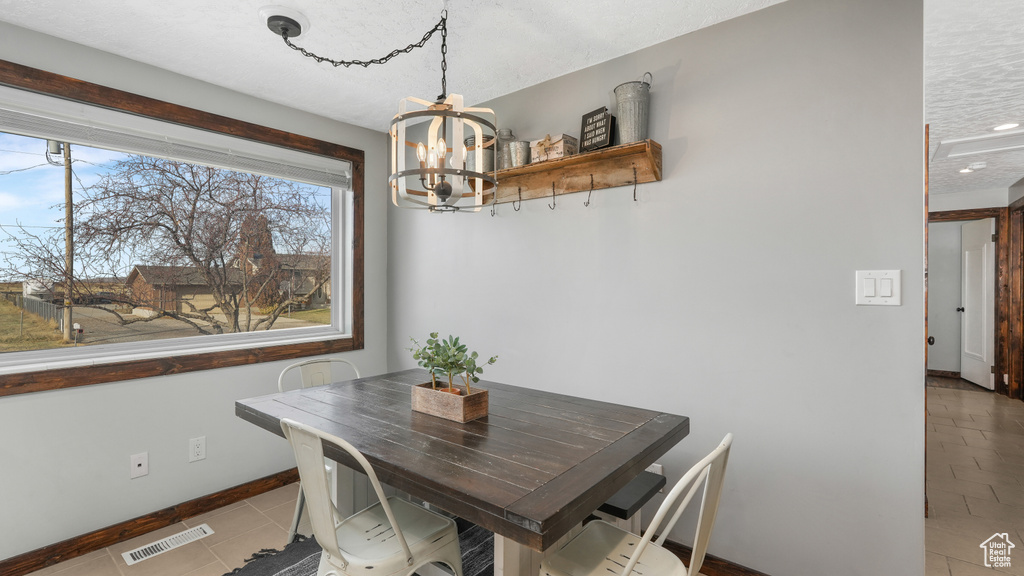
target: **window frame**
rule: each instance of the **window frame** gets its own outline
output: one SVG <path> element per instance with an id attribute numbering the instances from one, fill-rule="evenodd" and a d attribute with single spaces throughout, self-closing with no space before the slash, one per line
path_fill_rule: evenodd
<path id="1" fill-rule="evenodd" d="M 351 166 L 352 217 L 351 221 L 352 263 L 351 334 L 325 338 L 310 342 L 262 345 L 207 353 L 175 353 L 159 357 L 10 373 L 0 375 L 0 396 L 34 392 L 281 360 L 364 349 L 364 261 L 363 257 L 365 156 L 362 150 L 291 133 L 119 90 L 6 61 L 0 59 L 0 85 L 6 86 L 156 120 L 349 162 Z"/>

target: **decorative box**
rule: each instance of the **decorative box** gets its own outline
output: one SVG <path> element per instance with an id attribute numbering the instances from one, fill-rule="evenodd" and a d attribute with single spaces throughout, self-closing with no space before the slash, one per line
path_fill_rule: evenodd
<path id="1" fill-rule="evenodd" d="M 574 137 L 564 134 L 557 140 L 553 140 L 550 134 L 543 139 L 531 141 L 531 163 L 541 162 L 573 155 L 579 152 L 578 144 L 578 140 Z"/>
<path id="2" fill-rule="evenodd" d="M 438 389 L 433 389 L 431 382 L 412 386 L 411 406 L 413 411 L 421 412 L 456 422 L 465 423 L 488 415 L 488 390 L 474 387 L 469 395 L 464 386 L 456 386 L 461 392 L 460 396 Z"/>

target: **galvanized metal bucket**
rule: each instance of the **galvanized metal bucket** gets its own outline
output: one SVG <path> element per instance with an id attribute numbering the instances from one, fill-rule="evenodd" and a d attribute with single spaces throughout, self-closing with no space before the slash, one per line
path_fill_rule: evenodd
<path id="1" fill-rule="evenodd" d="M 467 170 L 481 172 L 485 173 L 494 171 L 494 137 L 484 137 L 485 146 L 482 152 L 482 169 L 478 170 L 476 165 L 474 152 L 475 142 L 475 135 L 465 139 L 464 143 L 469 152 L 467 159 L 466 166 Z"/>
<path id="2" fill-rule="evenodd" d="M 509 143 L 510 151 L 511 167 L 517 167 L 524 166 L 530 163 L 531 159 L 530 141 L 514 141 Z"/>
<path id="3" fill-rule="evenodd" d="M 617 103 L 617 129 L 619 144 L 625 144 L 640 141 L 647 139 L 650 102 L 650 87 L 654 76 L 648 71 L 639 81 L 628 82 L 621 84 L 614 89 Z M 645 80 L 650 76 L 650 81 Z"/>

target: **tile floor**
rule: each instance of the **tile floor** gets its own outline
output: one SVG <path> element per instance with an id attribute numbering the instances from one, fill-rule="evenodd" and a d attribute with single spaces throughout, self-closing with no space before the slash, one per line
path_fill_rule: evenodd
<path id="1" fill-rule="evenodd" d="M 294 510 L 299 485 L 295 483 L 187 520 L 128 541 L 34 572 L 32 576 L 220 576 L 244 564 L 244 560 L 259 550 L 267 548 L 281 549 L 284 545 Z M 203 523 L 208 524 L 215 533 L 205 538 L 153 557 L 131 566 L 127 566 L 120 554 Z M 307 519 L 298 528 L 305 535 L 312 534 Z"/>
<path id="2" fill-rule="evenodd" d="M 1024 436 L 1024 402 L 985 391 L 939 388 L 928 386 L 927 478 L 930 515 L 926 522 L 926 576 L 962 576 L 1010 574 L 1024 574 Z M 1011 551 L 1011 567 L 995 569 L 984 567 L 984 550 L 979 546 L 996 532 L 1005 533 L 1017 549 Z"/>
<path id="3" fill-rule="evenodd" d="M 928 386 L 928 490 L 931 514 L 926 521 L 926 576 L 995 576 L 1002 573 L 1024 575 L 1024 403 L 988 392 Z M 292 515 L 299 484 L 292 484 L 143 536 L 33 573 L 38 576 L 219 576 L 243 564 L 244 559 L 263 548 L 282 548 Z M 205 522 L 216 534 L 129 567 L 119 554 Z M 998 570 L 984 567 L 981 544 L 996 532 L 1006 532 L 1016 547 L 1019 560 L 1010 567 Z M 299 528 L 304 534 L 311 534 L 307 520 Z"/>

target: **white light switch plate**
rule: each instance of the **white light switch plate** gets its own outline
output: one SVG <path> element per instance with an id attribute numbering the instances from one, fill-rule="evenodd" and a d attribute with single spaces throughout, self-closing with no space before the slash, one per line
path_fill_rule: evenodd
<path id="1" fill-rule="evenodd" d="M 897 306 L 901 305 L 901 270 L 873 270 L 871 271 L 856 271 L 856 305 L 880 305 Z"/>

